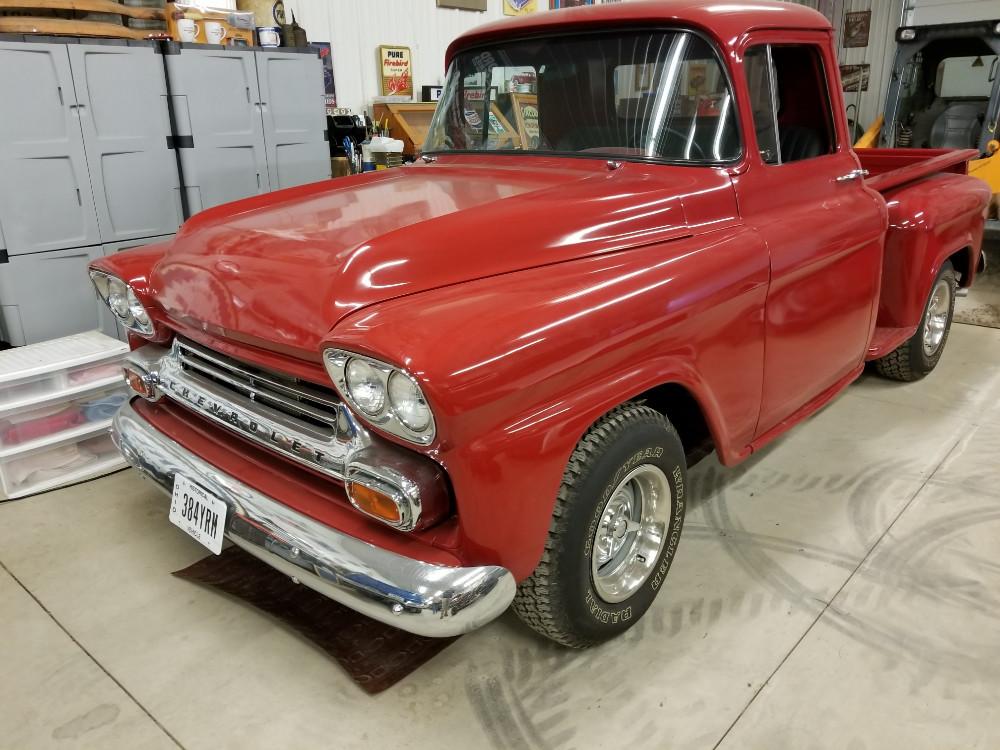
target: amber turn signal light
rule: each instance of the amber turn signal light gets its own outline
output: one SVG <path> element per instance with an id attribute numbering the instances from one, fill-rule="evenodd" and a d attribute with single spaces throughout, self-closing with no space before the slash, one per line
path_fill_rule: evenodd
<path id="1" fill-rule="evenodd" d="M 156 391 L 156 384 L 157 380 L 155 375 L 150 375 L 127 366 L 123 368 L 123 375 L 127 385 L 133 392 L 145 399 L 154 401 L 159 399 Z"/>
<path id="2" fill-rule="evenodd" d="M 347 494 L 352 504 L 359 510 L 369 515 L 391 524 L 399 524 L 402 520 L 400 509 L 394 498 L 390 495 L 357 482 L 347 482 Z"/>

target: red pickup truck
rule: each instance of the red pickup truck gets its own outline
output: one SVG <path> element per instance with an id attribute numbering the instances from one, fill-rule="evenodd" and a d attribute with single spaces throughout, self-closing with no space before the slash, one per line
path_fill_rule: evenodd
<path id="1" fill-rule="evenodd" d="M 964 174 L 971 151 L 851 150 L 831 29 L 822 14 L 782 2 L 719 3 L 667 0 L 583 7 L 486 25 L 459 38 L 447 51 L 447 80 L 421 158 L 415 165 L 294 188 L 210 209 L 189 220 L 172 242 L 98 260 L 90 271 L 99 294 L 132 333 L 126 376 L 136 395 L 117 415 L 113 435 L 126 459 L 171 495 L 170 519 L 216 552 L 226 538 L 299 582 L 370 616 L 416 633 L 441 637 L 466 632 L 512 608 L 535 630 L 568 646 L 587 646 L 633 626 L 663 586 L 683 528 L 688 466 L 713 449 L 726 466 L 737 463 L 829 402 L 872 362 L 884 376 L 911 381 L 933 370 L 945 346 L 956 296 L 977 274 L 989 188 Z"/>

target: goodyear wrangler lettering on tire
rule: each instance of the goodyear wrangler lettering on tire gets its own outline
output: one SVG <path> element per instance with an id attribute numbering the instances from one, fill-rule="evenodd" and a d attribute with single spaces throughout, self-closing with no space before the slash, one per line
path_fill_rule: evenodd
<path id="1" fill-rule="evenodd" d="M 664 416 L 641 403 L 629 402 L 610 411 L 587 431 L 570 457 L 558 495 L 543 555 L 534 573 L 520 584 L 512 607 L 522 620 L 542 634 L 571 647 L 583 647 L 600 642 L 627 630 L 644 614 L 663 585 L 680 539 L 685 508 L 686 461 L 683 447 L 673 427 Z"/>
<path id="2" fill-rule="evenodd" d="M 650 585 L 653 590 L 658 590 L 669 569 L 679 541 L 683 525 L 685 506 L 685 494 L 684 473 L 683 468 L 679 465 L 674 468 L 672 475 L 674 482 L 675 502 L 679 507 L 679 511 L 674 517 L 667 543 L 667 549 L 663 559 L 650 581 Z"/>

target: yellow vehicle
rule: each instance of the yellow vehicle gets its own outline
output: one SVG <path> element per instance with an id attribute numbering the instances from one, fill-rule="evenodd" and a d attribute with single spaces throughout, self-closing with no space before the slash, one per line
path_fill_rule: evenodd
<path id="1" fill-rule="evenodd" d="M 897 48 L 883 115 L 876 120 L 856 143 L 856 147 L 977 148 L 983 158 L 970 162 L 969 173 L 988 182 L 994 193 L 988 230 L 992 235 L 1000 233 L 1000 137 L 998 130 L 1000 104 L 1000 18 L 992 20 L 950 24 L 912 25 L 899 28 L 896 33 Z"/>

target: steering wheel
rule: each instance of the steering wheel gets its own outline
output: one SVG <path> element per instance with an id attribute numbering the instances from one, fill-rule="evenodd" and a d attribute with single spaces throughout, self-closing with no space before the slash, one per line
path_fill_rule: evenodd
<path id="1" fill-rule="evenodd" d="M 666 134 L 671 134 L 676 136 L 680 139 L 682 143 L 686 142 L 688 135 L 675 129 L 668 127 L 664 127 L 662 131 Z M 696 158 L 700 160 L 705 160 L 706 156 L 702 147 L 692 139 L 691 145 L 697 152 Z"/>

